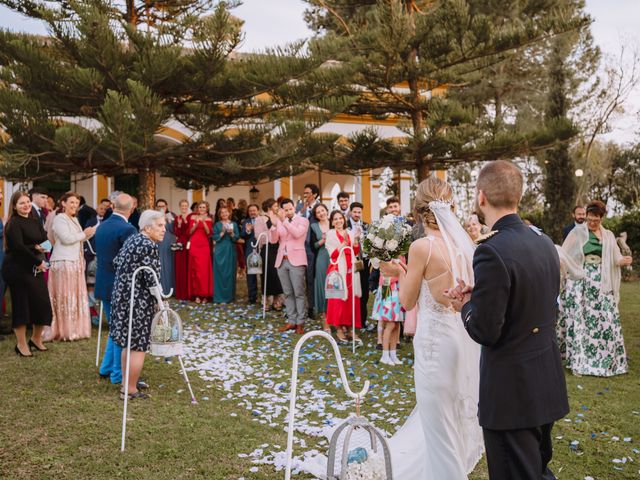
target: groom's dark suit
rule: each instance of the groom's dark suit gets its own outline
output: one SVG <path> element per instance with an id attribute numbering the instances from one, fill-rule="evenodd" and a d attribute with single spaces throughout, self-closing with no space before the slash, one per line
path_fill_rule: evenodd
<path id="1" fill-rule="evenodd" d="M 528 480 L 551 479 L 555 478 L 546 466 L 551 458 L 551 430 L 554 421 L 566 415 L 569 411 L 564 373 L 555 336 L 555 328 L 560 277 L 558 255 L 552 241 L 546 236 L 527 227 L 516 214 L 503 216 L 493 227 L 496 234 L 477 247 L 473 263 L 475 282 L 470 301 L 463 306 L 461 314 L 466 330 L 472 339 L 483 346 L 480 365 L 479 423 L 483 427 L 490 479 Z"/>

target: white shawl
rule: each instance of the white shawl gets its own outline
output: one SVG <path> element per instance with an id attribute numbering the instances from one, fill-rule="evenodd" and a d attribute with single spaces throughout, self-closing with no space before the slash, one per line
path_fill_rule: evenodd
<path id="1" fill-rule="evenodd" d="M 328 252 L 330 257 L 334 251 L 339 250 L 342 246 L 342 245 L 337 236 L 335 229 L 331 229 L 327 233 L 325 246 Z M 347 285 L 347 265 L 344 252 L 338 259 L 338 272 L 342 279 L 345 286 Z M 359 275 L 354 272 L 354 292 L 356 297 L 362 297 L 362 292 Z M 354 237 L 352 232 L 345 230 L 345 234 L 349 235 L 350 240 L 352 247 L 354 244 Z M 342 300 L 348 300 L 348 292 L 345 290 Z"/>
<path id="2" fill-rule="evenodd" d="M 614 234 L 609 230 L 601 226 L 602 240 L 601 288 L 600 286 L 601 295 L 612 291 L 617 305 L 619 298 L 621 275 L 621 270 L 619 263 L 622 259 L 622 255 L 616 241 Z M 585 223 L 574 227 L 569 234 L 561 247 L 569 257 L 579 265 L 584 265 L 585 259 L 583 248 L 589 239 L 589 231 Z"/>

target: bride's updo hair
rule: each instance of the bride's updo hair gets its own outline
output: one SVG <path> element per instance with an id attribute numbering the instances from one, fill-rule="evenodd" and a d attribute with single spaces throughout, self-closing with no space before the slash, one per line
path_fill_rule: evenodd
<path id="1" fill-rule="evenodd" d="M 453 194 L 452 190 L 449 184 L 432 174 L 430 177 L 421 182 L 418 186 L 416 191 L 414 208 L 416 216 L 421 219 L 426 228 L 435 229 L 439 229 L 435 215 L 429 207 L 429 202 L 436 201 L 452 202 Z"/>

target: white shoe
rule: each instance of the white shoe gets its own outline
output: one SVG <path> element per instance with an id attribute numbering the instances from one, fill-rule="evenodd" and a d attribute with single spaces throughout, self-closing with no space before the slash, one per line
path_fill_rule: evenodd
<path id="1" fill-rule="evenodd" d="M 404 362 L 396 357 L 395 358 L 391 358 L 391 362 L 395 365 L 402 365 L 403 363 Z"/>
<path id="2" fill-rule="evenodd" d="M 395 366 L 395 364 L 391 359 L 383 357 L 380 361 L 381 364 L 389 365 L 391 366 Z"/>

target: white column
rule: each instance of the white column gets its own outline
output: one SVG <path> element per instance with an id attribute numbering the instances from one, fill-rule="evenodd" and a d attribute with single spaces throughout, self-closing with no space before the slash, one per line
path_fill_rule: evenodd
<path id="1" fill-rule="evenodd" d="M 370 206 L 371 220 L 374 221 L 380 219 L 380 186 L 379 179 L 371 180 L 371 199 Z"/>
<path id="2" fill-rule="evenodd" d="M 274 196 L 273 198 L 277 200 L 281 195 L 281 186 L 280 179 L 276 179 L 275 181 L 274 179 Z"/>
<path id="3" fill-rule="evenodd" d="M 351 200 L 352 201 L 362 202 L 363 197 L 362 196 L 362 179 L 363 171 L 359 171 L 354 177 L 355 179 L 354 186 L 355 186 L 354 190 L 355 190 Z"/>
<path id="4" fill-rule="evenodd" d="M 98 177 L 97 173 L 94 172 L 92 178 L 92 202 L 91 206 L 95 208 L 98 204 Z"/>
<path id="5" fill-rule="evenodd" d="M 293 200 L 294 204 L 295 205 L 297 201 L 296 197 L 295 199 L 293 184 L 293 176 L 289 176 L 289 198 Z"/>
<path id="6" fill-rule="evenodd" d="M 410 191 L 411 173 L 407 171 L 401 171 L 400 176 L 400 196 L 401 214 L 405 216 L 410 212 L 411 208 L 411 198 Z"/>
<path id="7" fill-rule="evenodd" d="M 189 204 L 189 206 L 190 208 L 193 202 L 193 191 L 192 189 L 188 189 L 187 192 L 187 200 Z"/>
<path id="8" fill-rule="evenodd" d="M 107 177 L 107 197 L 111 197 L 110 196 L 113 190 L 113 177 Z"/>

